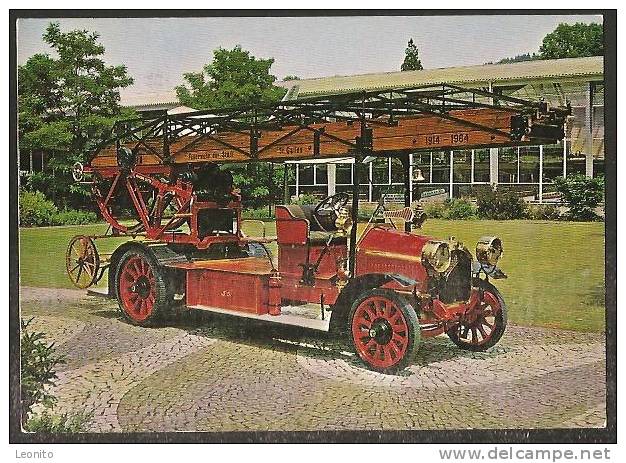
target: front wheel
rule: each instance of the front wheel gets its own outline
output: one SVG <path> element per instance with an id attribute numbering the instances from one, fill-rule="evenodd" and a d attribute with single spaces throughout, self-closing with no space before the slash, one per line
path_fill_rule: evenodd
<path id="1" fill-rule="evenodd" d="M 479 306 L 469 314 L 466 314 L 460 322 L 452 326 L 447 332 L 450 339 L 460 348 L 471 351 L 483 351 L 495 345 L 500 339 L 504 333 L 507 323 L 507 310 L 505 302 L 498 290 L 491 284 L 484 280 L 480 280 L 479 285 L 479 290 L 484 294 Z"/>
<path id="2" fill-rule="evenodd" d="M 419 346 L 421 337 L 418 319 L 414 309 L 402 296 L 393 291 L 385 289 L 373 289 L 365 292 L 353 303 L 349 316 L 352 338 L 357 355 L 373 370 L 385 373 L 392 373 L 407 366 L 413 357 Z"/>
<path id="3" fill-rule="evenodd" d="M 136 325 L 145 326 L 150 324 L 161 318 L 170 310 L 173 303 L 173 295 L 172 286 L 166 272 L 145 249 L 131 249 L 124 254 L 119 263 L 115 274 L 116 292 L 120 308 L 127 320 Z"/>

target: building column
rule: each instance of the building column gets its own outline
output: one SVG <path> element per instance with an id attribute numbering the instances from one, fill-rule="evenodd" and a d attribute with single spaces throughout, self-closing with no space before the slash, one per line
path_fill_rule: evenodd
<path id="1" fill-rule="evenodd" d="M 454 161 L 454 153 L 451 149 L 449 158 L 450 158 L 449 180 L 449 198 L 452 199 L 453 197 L 453 181 Z"/>
<path id="2" fill-rule="evenodd" d="M 413 202 L 413 163 L 414 157 L 413 153 L 409 153 L 409 171 L 408 176 L 409 174 L 409 200 L 411 206 Z"/>
<path id="3" fill-rule="evenodd" d="M 540 145 L 539 148 L 539 193 L 538 197 L 540 205 L 543 201 L 543 145 Z"/>
<path id="4" fill-rule="evenodd" d="M 519 185 L 520 181 L 521 168 L 520 163 L 520 147 L 517 147 L 517 182 Z"/>
<path id="5" fill-rule="evenodd" d="M 433 153 L 431 150 L 430 155 L 429 176 L 429 183 L 432 184 L 433 182 Z"/>
<path id="6" fill-rule="evenodd" d="M 295 195 L 297 199 L 299 196 L 299 164 L 295 164 L 296 168 L 295 173 Z"/>
<path id="7" fill-rule="evenodd" d="M 470 172 L 471 180 L 471 184 L 474 184 L 475 182 L 475 151 L 473 148 L 471 151 L 471 174 Z"/>
<path id="8" fill-rule="evenodd" d="M 373 176 L 373 167 L 372 162 L 370 162 L 368 168 L 368 201 L 372 203 L 373 197 L 373 180 L 372 182 Z"/>
<path id="9" fill-rule="evenodd" d="M 585 160 L 585 175 L 588 177 L 593 177 L 593 100 L 595 85 L 593 82 L 588 82 L 586 104 L 586 124 L 587 134 Z"/>
<path id="10" fill-rule="evenodd" d="M 326 165 L 327 167 L 327 196 L 333 196 L 336 192 L 336 163 L 330 163 Z"/>
<path id="11" fill-rule="evenodd" d="M 490 153 L 490 184 L 493 185 L 498 183 L 498 158 L 499 148 L 490 148 L 489 155 Z"/>
<path id="12" fill-rule="evenodd" d="M 567 141 L 566 137 L 567 131 L 567 120 L 565 123 L 565 129 L 564 127 L 565 134 L 563 140 L 563 177 L 566 178 L 567 174 Z"/>

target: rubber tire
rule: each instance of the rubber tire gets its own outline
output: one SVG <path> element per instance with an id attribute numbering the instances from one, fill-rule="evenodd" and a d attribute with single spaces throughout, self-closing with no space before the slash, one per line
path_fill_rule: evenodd
<path id="1" fill-rule="evenodd" d="M 447 333 L 452 342 L 462 349 L 475 352 L 481 352 L 486 350 L 498 343 L 505 331 L 508 317 L 506 304 L 501 294 L 494 285 L 484 280 L 480 280 L 479 286 L 483 291 L 487 291 L 495 296 L 500 304 L 501 308 L 500 312 L 496 317 L 496 326 L 494 334 L 489 340 L 488 342 L 482 345 L 472 345 L 459 340 L 457 327 L 456 325 L 449 329 Z"/>
<path id="2" fill-rule="evenodd" d="M 421 343 L 421 331 L 418 318 L 414 308 L 403 296 L 392 290 L 377 288 L 364 291 L 354 302 L 351 307 L 348 317 L 350 337 L 355 353 L 369 369 L 386 374 L 392 374 L 407 367 L 413 358 Z M 371 297 L 383 297 L 392 301 L 402 312 L 408 325 L 409 339 L 406 353 L 400 362 L 388 368 L 378 368 L 370 364 L 361 357 L 355 344 L 352 335 L 352 321 L 357 309 L 364 300 Z"/>
<path id="3" fill-rule="evenodd" d="M 114 288 L 119 308 L 125 319 L 130 323 L 137 326 L 151 326 L 171 315 L 174 303 L 174 295 L 173 286 L 165 269 L 161 267 L 153 256 L 149 251 L 139 248 L 134 248 L 125 252 L 120 259 L 115 270 Z M 147 261 L 155 277 L 156 291 L 155 303 L 152 311 L 149 317 L 141 321 L 136 320 L 129 316 L 125 310 L 122 304 L 119 292 L 119 281 L 120 271 L 127 260 L 135 256 L 140 256 Z"/>

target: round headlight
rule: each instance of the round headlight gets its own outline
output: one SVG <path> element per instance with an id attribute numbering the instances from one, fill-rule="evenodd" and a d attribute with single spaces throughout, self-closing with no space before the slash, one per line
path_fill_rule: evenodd
<path id="1" fill-rule="evenodd" d="M 502 242 L 498 237 L 490 236 L 479 238 L 476 248 L 476 258 L 481 264 L 486 265 L 495 266 L 502 255 L 503 251 Z"/>
<path id="2" fill-rule="evenodd" d="M 338 230 L 343 232 L 344 234 L 348 234 L 352 226 L 352 221 L 350 216 L 350 212 L 348 208 L 343 207 L 338 210 L 337 217 L 335 221 L 335 226 Z"/>
<path id="3" fill-rule="evenodd" d="M 441 273 L 446 271 L 450 265 L 451 261 L 451 256 L 448 243 L 440 241 L 429 241 L 424 246 L 422 252 L 422 258 L 437 272 Z"/>

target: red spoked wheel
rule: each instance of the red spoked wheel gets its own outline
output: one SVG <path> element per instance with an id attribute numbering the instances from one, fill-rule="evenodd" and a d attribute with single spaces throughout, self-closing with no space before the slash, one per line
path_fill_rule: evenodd
<path id="1" fill-rule="evenodd" d="M 419 346 L 420 338 L 419 323 L 414 309 L 402 296 L 390 290 L 380 289 L 374 289 L 366 292 L 354 302 L 350 314 L 352 338 L 357 355 L 372 369 L 380 372 L 391 373 L 405 367 L 410 361 Z"/>
<path id="2" fill-rule="evenodd" d="M 124 254 L 118 265 L 116 273 L 117 295 L 120 308 L 126 317 L 131 323 L 139 325 L 146 325 L 161 317 L 171 307 L 173 300 L 173 294 L 170 290 L 165 272 L 155 261 L 147 251 L 139 249 L 133 249 Z"/>
<path id="3" fill-rule="evenodd" d="M 481 280 L 479 284 L 479 289 L 483 294 L 482 299 L 478 306 L 470 312 L 464 315 L 460 322 L 451 327 L 447 333 L 450 339 L 458 346 L 463 349 L 473 351 L 483 351 L 495 345 L 500 339 L 504 333 L 507 322 L 507 311 L 505 303 L 498 290 L 488 282 Z"/>

